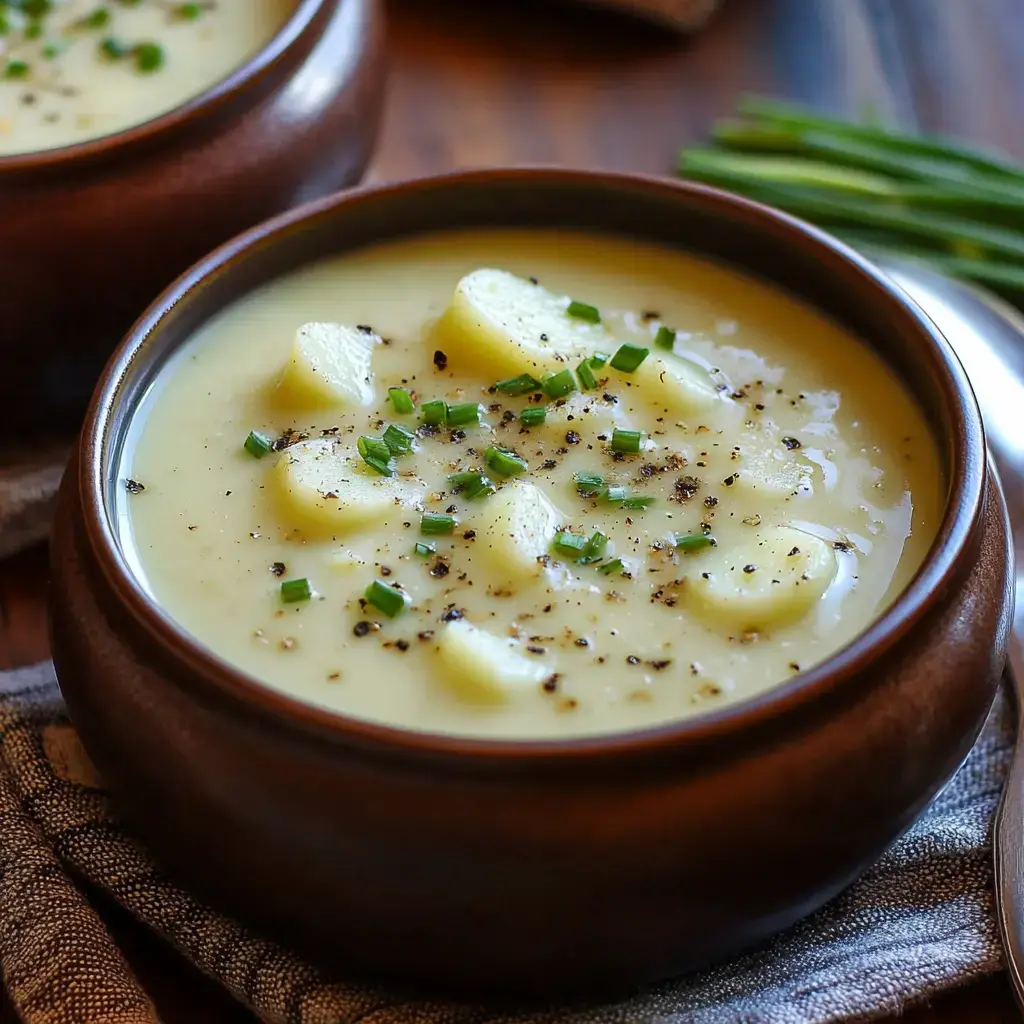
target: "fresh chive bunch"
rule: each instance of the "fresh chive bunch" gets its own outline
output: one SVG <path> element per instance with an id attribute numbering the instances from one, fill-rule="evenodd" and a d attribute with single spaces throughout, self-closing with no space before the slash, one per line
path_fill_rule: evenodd
<path id="1" fill-rule="evenodd" d="M 738 102 L 738 118 L 714 124 L 709 145 L 686 147 L 680 154 L 678 173 L 683 177 L 716 185 L 774 206 L 819 225 L 870 256 L 887 255 L 924 260 L 949 275 L 983 284 L 1024 308 L 1024 169 L 1003 156 L 942 137 L 910 135 L 875 123 L 850 122 L 770 99 L 746 97 Z"/>

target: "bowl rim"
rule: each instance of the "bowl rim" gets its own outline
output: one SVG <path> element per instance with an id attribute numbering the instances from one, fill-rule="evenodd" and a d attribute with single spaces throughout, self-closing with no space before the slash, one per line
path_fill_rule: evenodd
<path id="1" fill-rule="evenodd" d="M 105 583 L 144 634 L 193 681 L 242 710 L 309 737 L 417 758 L 470 759 L 478 764 L 515 762 L 541 765 L 612 758 L 641 758 L 748 736 L 831 695 L 902 640 L 931 611 L 963 568 L 962 558 L 983 511 L 988 466 L 981 415 L 967 376 L 951 347 L 928 317 L 885 273 L 832 236 L 781 211 L 710 186 L 649 175 L 532 165 L 457 171 L 359 188 L 318 199 L 256 226 L 215 250 L 176 280 L 144 312 L 111 357 L 90 402 L 77 453 L 77 478 L 84 519 L 84 536 Z M 412 191 L 427 197 L 432 190 L 511 182 L 572 184 L 642 191 L 668 202 L 688 199 L 722 215 L 740 215 L 766 234 L 793 234 L 872 290 L 920 336 L 953 416 L 934 441 L 947 449 L 950 468 L 945 508 L 933 541 L 917 572 L 891 605 L 846 645 L 815 666 L 749 698 L 692 716 L 633 730 L 565 738 L 525 739 L 488 738 L 415 731 L 359 718 L 286 695 L 227 662 L 176 623 L 146 591 L 125 558 L 111 524 L 114 517 L 106 502 L 108 434 L 122 379 L 172 309 L 194 300 L 198 285 L 294 230 L 331 217 L 339 207 L 354 207 Z"/>
<path id="2" fill-rule="evenodd" d="M 345 0 L 295 0 L 294 9 L 272 38 L 240 65 L 202 91 L 167 111 L 118 131 L 53 148 L 0 155 L 0 177 L 27 172 L 74 170 L 81 164 L 101 159 L 153 141 L 181 127 L 188 122 L 207 118 L 248 91 L 273 72 L 303 40 L 324 8 Z"/>

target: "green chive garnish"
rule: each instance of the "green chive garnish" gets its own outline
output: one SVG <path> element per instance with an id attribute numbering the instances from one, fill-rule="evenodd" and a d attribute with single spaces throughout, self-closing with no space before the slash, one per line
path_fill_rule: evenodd
<path id="1" fill-rule="evenodd" d="M 479 403 L 464 403 L 447 406 L 447 424 L 451 427 L 479 423 L 481 410 Z"/>
<path id="2" fill-rule="evenodd" d="M 367 602 L 389 617 L 393 618 L 404 609 L 406 602 L 406 597 L 404 593 L 393 586 L 379 579 L 375 579 L 367 588 L 364 595 Z"/>
<path id="3" fill-rule="evenodd" d="M 452 475 L 447 479 L 454 493 L 461 493 L 469 500 L 478 500 L 496 493 L 497 488 L 487 476 L 478 471 L 471 471 Z"/>
<path id="4" fill-rule="evenodd" d="M 629 491 L 628 487 L 617 485 L 607 487 L 603 495 L 604 500 L 613 503 L 620 503 L 629 497 Z"/>
<path id="5" fill-rule="evenodd" d="M 404 455 L 411 452 L 415 435 L 406 428 L 398 424 L 391 424 L 386 429 L 382 438 L 391 455 Z"/>
<path id="6" fill-rule="evenodd" d="M 649 349 L 626 343 L 617 350 L 610 362 L 611 367 L 625 373 L 632 373 L 640 366 L 649 354 Z"/>
<path id="7" fill-rule="evenodd" d="M 421 410 L 424 423 L 433 426 L 441 426 L 445 424 L 448 406 L 443 400 L 433 400 L 425 403 L 421 406 Z"/>
<path id="8" fill-rule="evenodd" d="M 134 49 L 134 55 L 136 67 L 141 73 L 151 73 L 162 67 L 165 61 L 164 49 L 158 44 L 151 42 L 144 42 L 136 45 Z"/>
<path id="9" fill-rule="evenodd" d="M 80 19 L 77 25 L 84 29 L 95 29 L 104 27 L 108 25 L 110 21 L 110 10 L 101 7 L 95 9 L 89 14 Z"/>
<path id="10" fill-rule="evenodd" d="M 607 545 L 608 541 L 608 537 L 599 531 L 596 531 L 587 542 L 582 557 L 578 559 L 578 564 L 591 564 L 600 560 Z"/>
<path id="11" fill-rule="evenodd" d="M 424 558 L 428 558 L 436 552 L 436 549 L 434 545 L 422 542 L 417 542 L 414 547 L 414 553 L 418 556 Z"/>
<path id="12" fill-rule="evenodd" d="M 27 77 L 30 70 L 30 66 L 27 62 L 17 59 L 12 59 L 7 62 L 2 76 L 9 79 L 19 79 Z"/>
<path id="13" fill-rule="evenodd" d="M 263 434 L 254 430 L 245 439 L 243 447 L 248 453 L 257 458 L 261 458 L 268 454 L 273 448 L 273 441 Z"/>
<path id="14" fill-rule="evenodd" d="M 541 425 L 546 421 L 546 406 L 525 408 L 520 414 L 520 422 L 525 426 L 529 427 Z"/>
<path id="15" fill-rule="evenodd" d="M 613 451 L 628 453 L 639 453 L 644 435 L 643 431 L 624 430 L 616 428 L 613 432 L 611 446 Z"/>
<path id="16" fill-rule="evenodd" d="M 677 535 L 674 539 L 673 543 L 677 551 L 688 554 L 697 552 L 713 546 L 717 543 L 711 535 L 698 533 L 699 534 Z"/>
<path id="17" fill-rule="evenodd" d="M 570 370 L 567 369 L 547 374 L 541 378 L 541 387 L 551 400 L 561 398 L 576 390 L 575 378 Z"/>
<path id="18" fill-rule="evenodd" d="M 585 391 L 597 388 L 598 383 L 589 359 L 585 359 L 576 367 L 576 373 L 579 380 L 581 390 Z"/>
<path id="19" fill-rule="evenodd" d="M 392 387 L 388 389 L 388 397 L 396 414 L 401 415 L 407 415 L 412 414 L 415 410 L 415 406 L 409 391 L 400 387 Z"/>
<path id="20" fill-rule="evenodd" d="M 657 500 L 651 496 L 641 496 L 628 497 L 622 501 L 620 508 L 628 510 L 645 510 Z"/>
<path id="21" fill-rule="evenodd" d="M 500 392 L 513 397 L 540 390 L 540 383 L 531 374 L 524 374 L 497 382 L 494 387 Z"/>
<path id="22" fill-rule="evenodd" d="M 442 513 L 425 512 L 421 517 L 420 530 L 422 535 L 432 536 L 449 535 L 455 530 L 456 520 L 453 515 Z"/>
<path id="23" fill-rule="evenodd" d="M 573 478 L 579 495 L 583 497 L 594 497 L 601 493 L 604 487 L 604 479 L 600 475 L 584 472 L 575 472 Z"/>
<path id="24" fill-rule="evenodd" d="M 655 337 L 654 342 L 655 347 L 668 350 L 673 350 L 676 339 L 676 331 L 666 326 L 661 326 L 658 331 Z"/>
<path id="25" fill-rule="evenodd" d="M 567 305 L 566 311 L 569 316 L 594 324 L 601 323 L 601 318 L 599 310 L 595 306 L 574 300 Z"/>
<path id="26" fill-rule="evenodd" d="M 100 42 L 99 47 L 101 54 L 111 60 L 118 60 L 124 58 L 131 52 L 131 48 L 113 37 L 107 37 Z"/>
<path id="27" fill-rule="evenodd" d="M 561 531 L 554 536 L 553 543 L 554 550 L 559 554 L 575 560 L 584 554 L 588 544 L 588 538 L 566 531 Z"/>
<path id="28" fill-rule="evenodd" d="M 280 582 L 280 596 L 282 601 L 286 603 L 294 603 L 311 599 L 313 590 L 307 577 Z"/>
<path id="29" fill-rule="evenodd" d="M 592 369 L 599 369 L 607 363 L 610 357 L 607 353 L 598 352 L 590 357 L 588 361 Z"/>
<path id="30" fill-rule="evenodd" d="M 520 475 L 528 471 L 528 463 L 523 459 L 512 452 L 496 446 L 489 446 L 484 452 L 484 463 L 494 474 L 507 477 Z"/>
<path id="31" fill-rule="evenodd" d="M 617 558 L 598 567 L 598 571 L 605 575 L 610 575 L 617 572 L 621 572 L 624 568 L 624 564 L 621 558 Z"/>
<path id="32" fill-rule="evenodd" d="M 385 476 L 393 476 L 393 470 L 390 463 L 391 451 L 388 445 L 383 439 L 366 436 L 361 436 L 357 442 L 357 448 L 363 460 L 377 472 Z"/>
<path id="33" fill-rule="evenodd" d="M 179 18 L 183 20 L 194 20 L 200 17 L 203 9 L 200 3 L 194 2 L 187 2 L 179 4 L 174 13 Z"/>

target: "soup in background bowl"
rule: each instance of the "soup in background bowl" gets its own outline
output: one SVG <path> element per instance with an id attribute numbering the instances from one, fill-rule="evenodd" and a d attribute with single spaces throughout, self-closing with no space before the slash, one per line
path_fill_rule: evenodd
<path id="1" fill-rule="evenodd" d="M 336 711 L 408 729 L 524 739 L 602 733 L 672 721 L 754 695 L 820 662 L 866 628 L 917 572 L 938 530 L 944 486 L 936 447 L 922 413 L 882 360 L 844 330 L 796 300 L 734 271 L 666 248 L 594 235 L 536 230 L 433 234 L 352 253 L 301 269 L 242 298 L 198 330 L 156 379 L 137 416 L 122 467 L 125 542 L 156 600 L 209 650 L 284 693 Z"/>
<path id="2" fill-rule="evenodd" d="M 53 535 L 52 641 L 56 672 L 83 743 L 141 837 L 200 894 L 321 961 L 439 986 L 545 996 L 616 991 L 687 970 L 750 946 L 820 906 L 871 864 L 953 775 L 980 731 L 1001 673 L 1011 600 L 1005 505 L 987 470 L 979 413 L 961 368 L 931 323 L 879 272 L 828 236 L 770 209 L 700 186 L 610 174 L 522 169 L 461 174 L 339 195 L 263 225 L 212 254 L 163 295 L 125 340 L 101 381 L 61 495 Z"/>

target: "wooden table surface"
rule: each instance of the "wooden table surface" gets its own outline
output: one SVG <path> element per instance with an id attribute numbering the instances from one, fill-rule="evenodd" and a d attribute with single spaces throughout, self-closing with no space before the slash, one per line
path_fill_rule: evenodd
<path id="1" fill-rule="evenodd" d="M 390 0 L 392 87 L 372 180 L 385 180 L 463 167 L 514 162 L 548 162 L 669 174 L 679 143 L 701 138 L 710 120 L 728 112 L 738 91 L 773 93 L 853 112 L 865 106 L 921 130 L 944 130 L 998 146 L 1024 159 L 1024 0 L 723 0 L 724 8 L 704 34 L 687 42 L 609 14 L 588 12 L 557 0 Z M 118 910 L 97 896 L 101 909 L 169 1024 L 253 1022 L 254 1018 Z M 45 656 L 45 551 L 33 550 L 0 565 L 0 667 L 23 664 Z M 1019 1020 L 1005 981 L 999 976 L 907 1012 L 905 1024 L 992 1024 Z M 0 1005 L 0 1024 L 17 1020 L 9 1006 Z"/>

